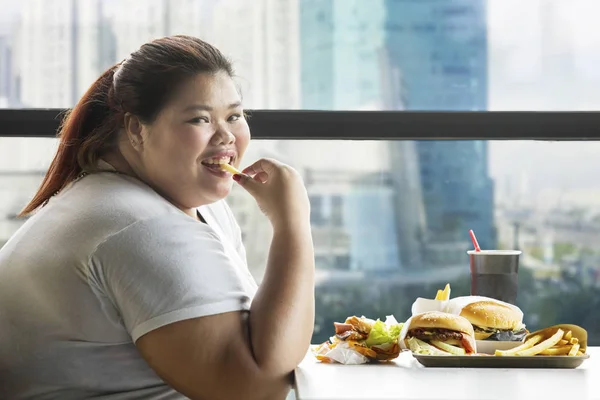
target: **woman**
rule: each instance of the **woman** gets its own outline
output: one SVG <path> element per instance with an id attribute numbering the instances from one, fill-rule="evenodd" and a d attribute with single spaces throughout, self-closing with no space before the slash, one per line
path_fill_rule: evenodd
<path id="1" fill-rule="evenodd" d="M 175 35 L 146 44 L 121 63 L 106 71 L 88 90 L 66 118 L 60 130 L 60 147 L 39 190 L 22 214 L 35 213 L 0 251 L 0 398 L 115 399 L 283 399 L 289 389 L 290 374 L 306 353 L 312 333 L 314 314 L 314 259 L 309 223 L 309 201 L 300 177 L 294 170 L 273 160 L 259 160 L 232 178 L 253 196 L 272 224 L 274 234 L 263 283 L 258 289 L 246 266 L 240 230 L 223 199 L 231 192 L 232 176 L 219 168 L 218 162 L 239 165 L 251 137 L 229 63 L 217 49 L 196 38 Z"/>

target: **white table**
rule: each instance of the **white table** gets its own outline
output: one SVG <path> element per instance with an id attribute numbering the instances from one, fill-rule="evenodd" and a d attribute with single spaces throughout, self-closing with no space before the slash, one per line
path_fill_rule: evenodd
<path id="1" fill-rule="evenodd" d="M 350 365 L 318 363 L 310 352 L 295 371 L 296 399 L 301 400 L 351 400 L 356 399 L 367 400 L 393 399 L 404 400 L 521 400 L 539 400 L 566 399 L 581 400 L 600 399 L 600 347 L 587 348 L 591 357 L 576 369 L 503 369 L 425 368 L 414 359 L 410 352 L 403 352 L 394 362 L 385 364 Z"/>

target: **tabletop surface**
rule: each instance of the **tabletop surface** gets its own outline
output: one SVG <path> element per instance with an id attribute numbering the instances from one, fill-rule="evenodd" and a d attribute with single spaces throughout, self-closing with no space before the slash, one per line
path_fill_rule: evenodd
<path id="1" fill-rule="evenodd" d="M 404 352 L 393 362 L 380 364 L 350 365 L 319 363 L 310 352 L 295 371 L 296 387 L 296 399 L 301 400 L 340 400 L 367 399 L 372 400 L 387 399 L 410 400 L 473 400 L 478 399 L 495 400 L 574 399 L 581 400 L 600 399 L 600 347 L 591 347 L 586 350 L 590 356 L 578 369 L 525 369 L 451 368 L 425 368 L 414 359 L 410 352 Z"/>

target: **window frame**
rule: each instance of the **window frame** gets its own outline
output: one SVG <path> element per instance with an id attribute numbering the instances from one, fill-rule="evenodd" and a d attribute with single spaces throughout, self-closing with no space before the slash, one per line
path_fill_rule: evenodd
<path id="1" fill-rule="evenodd" d="M 248 110 L 249 121 L 254 139 L 269 140 L 528 140 L 563 141 L 600 140 L 600 112 L 506 112 L 484 111 L 469 112 L 417 111 L 328 111 L 306 110 Z M 61 119 L 67 109 L 0 109 L 0 137 L 56 137 Z"/>

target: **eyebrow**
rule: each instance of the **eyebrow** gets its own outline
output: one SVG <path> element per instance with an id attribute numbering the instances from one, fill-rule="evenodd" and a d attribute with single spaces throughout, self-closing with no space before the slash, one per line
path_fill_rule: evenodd
<path id="1" fill-rule="evenodd" d="M 200 104 L 194 104 L 184 109 L 184 112 L 193 111 L 213 111 L 213 108 L 209 106 Z M 236 108 L 241 106 L 241 102 L 237 102 L 233 103 L 228 106 L 228 109 L 231 109 Z"/>

